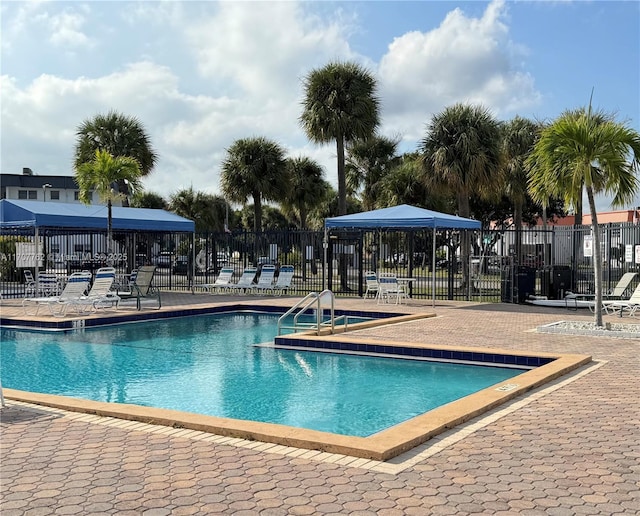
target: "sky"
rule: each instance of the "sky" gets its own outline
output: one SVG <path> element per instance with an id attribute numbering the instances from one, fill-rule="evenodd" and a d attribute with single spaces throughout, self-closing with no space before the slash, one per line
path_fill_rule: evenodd
<path id="1" fill-rule="evenodd" d="M 141 120 L 159 157 L 155 170 L 144 181 L 145 189 L 167 197 L 186 187 L 219 195 L 220 164 L 234 140 L 262 135 L 281 144 L 289 157 L 310 156 L 325 168 L 327 180 L 337 188 L 335 146 L 310 143 L 300 125 L 303 79 L 309 72 L 335 60 L 358 62 L 376 77 L 381 113 L 380 134 L 401 139 L 400 152 L 416 151 L 433 115 L 458 102 L 483 104 L 501 121 L 517 115 L 549 122 L 566 110 L 587 106 L 593 91 L 593 104 L 640 132 L 640 1 L 342 1 L 139 1 L 22 1 L 4 0 L 0 5 L 1 27 L 1 91 L 0 171 L 19 175 L 26 166 L 39 175 L 73 175 L 72 163 L 77 128 L 85 119 L 114 110 Z M 605 198 L 599 198 L 599 210 L 611 209 Z M 640 193 L 629 207 L 640 205 Z"/>

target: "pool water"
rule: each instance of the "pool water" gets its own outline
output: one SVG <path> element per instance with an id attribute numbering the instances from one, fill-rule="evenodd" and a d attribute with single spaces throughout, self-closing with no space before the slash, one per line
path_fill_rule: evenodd
<path id="1" fill-rule="evenodd" d="M 235 313 L 180 318 L 115 326 L 61 334 L 43 333 L 2 329 L 0 372 L 4 387 L 33 392 L 63 395 L 99 401 L 134 404 L 230 418 L 274 423 L 353 436 L 368 436 L 442 405 L 517 375 L 523 371 L 513 369 L 280 349 L 255 345 L 272 342 L 277 333 L 277 314 Z"/>

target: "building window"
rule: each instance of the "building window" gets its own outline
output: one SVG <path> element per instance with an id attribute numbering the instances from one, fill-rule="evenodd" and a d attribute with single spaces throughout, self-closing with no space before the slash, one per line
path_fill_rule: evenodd
<path id="1" fill-rule="evenodd" d="M 35 190 L 19 190 L 18 193 L 18 199 L 22 199 L 37 200 L 37 191 Z"/>
<path id="2" fill-rule="evenodd" d="M 56 190 L 51 190 L 50 193 L 50 199 L 53 200 L 59 200 L 60 198 L 60 192 Z"/>

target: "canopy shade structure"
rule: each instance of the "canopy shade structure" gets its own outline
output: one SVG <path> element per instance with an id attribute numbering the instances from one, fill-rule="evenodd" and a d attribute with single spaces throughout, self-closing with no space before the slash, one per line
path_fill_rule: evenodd
<path id="1" fill-rule="evenodd" d="M 436 262 L 436 230 L 443 229 L 476 230 L 481 228 L 481 222 L 471 219 L 464 218 L 408 205 L 401 205 L 371 211 L 325 219 L 325 242 L 328 231 L 332 229 L 387 229 L 406 230 L 431 228 L 433 232 L 432 265 Z M 435 290 L 436 278 L 435 267 L 432 266 L 432 303 L 435 308 Z M 325 251 L 325 266 L 327 260 Z"/>
<path id="2" fill-rule="evenodd" d="M 377 228 L 402 229 L 432 228 L 437 229 L 480 229 L 482 224 L 478 221 L 407 205 L 397 206 L 325 219 L 325 228 L 330 229 L 338 228 L 359 229 L 373 229 Z"/>
<path id="3" fill-rule="evenodd" d="M 107 229 L 107 207 L 100 205 L 90 205 L 66 203 L 30 201 L 3 199 L 0 202 L 0 228 L 25 228 L 29 227 L 42 228 L 93 229 Z M 184 232 L 193 233 L 195 229 L 195 222 L 163 210 L 139 208 L 112 207 L 112 230 L 122 230 L 148 232 Z"/>

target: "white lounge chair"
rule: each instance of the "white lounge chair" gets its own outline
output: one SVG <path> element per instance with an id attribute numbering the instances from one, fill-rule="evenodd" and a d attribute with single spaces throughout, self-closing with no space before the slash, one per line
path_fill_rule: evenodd
<path id="1" fill-rule="evenodd" d="M 628 312 L 630 316 L 634 316 L 636 312 L 640 310 L 640 283 L 638 285 L 630 297 L 625 300 L 621 300 L 603 301 L 603 310 L 608 314 L 613 314 L 618 313 L 621 317 L 624 313 Z"/>
<path id="2" fill-rule="evenodd" d="M 117 307 L 120 299 L 116 292 L 111 290 L 114 284 L 116 273 L 115 268 L 111 267 L 105 267 L 97 270 L 93 283 L 90 290 L 86 296 L 82 296 L 77 300 L 71 302 L 77 306 L 78 311 L 84 311 L 95 310 L 102 307 Z"/>
<path id="3" fill-rule="evenodd" d="M 260 274 L 258 281 L 252 288 L 253 293 L 260 294 L 265 294 L 269 291 L 273 291 L 274 285 L 274 280 L 276 268 L 275 265 L 267 264 L 262 266 Z"/>
<path id="4" fill-rule="evenodd" d="M 373 294 L 374 298 L 378 296 L 379 284 L 376 272 L 371 271 L 367 271 L 364 276 L 365 278 L 366 289 L 364 295 L 364 299 L 367 299 L 369 294 Z"/>
<path id="5" fill-rule="evenodd" d="M 194 289 L 198 288 L 203 290 L 212 294 L 216 293 L 220 293 L 224 291 L 227 286 L 231 284 L 234 272 L 233 267 L 223 267 L 220 271 L 214 282 L 215 283 L 194 285 Z"/>
<path id="6" fill-rule="evenodd" d="M 242 294 L 246 293 L 251 290 L 255 283 L 253 283 L 257 273 L 257 267 L 248 267 L 244 269 L 244 270 L 239 280 L 236 284 L 231 283 L 226 287 L 230 293 L 234 291 Z"/>
<path id="7" fill-rule="evenodd" d="M 294 266 L 290 265 L 284 265 L 280 267 L 279 274 L 275 283 L 273 287 L 273 293 L 278 296 L 282 295 L 286 291 L 292 288 L 292 282 L 295 270 Z"/>
<path id="8" fill-rule="evenodd" d="M 53 316 L 64 316 L 68 308 L 74 305 L 87 291 L 92 276 L 90 272 L 75 272 L 69 277 L 65 286 L 59 296 L 37 297 L 24 299 L 22 305 L 24 310 L 27 315 L 37 315 L 41 306 L 47 306 Z M 32 307 L 35 307 L 35 312 L 29 312 Z"/>

